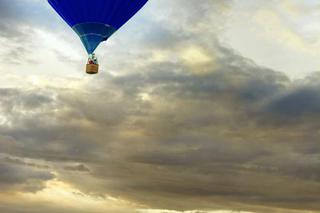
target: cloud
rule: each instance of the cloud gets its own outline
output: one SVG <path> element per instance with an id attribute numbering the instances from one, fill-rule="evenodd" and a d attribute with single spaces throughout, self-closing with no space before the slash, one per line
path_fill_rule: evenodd
<path id="1" fill-rule="evenodd" d="M 9 157 L 8 156 L 3 158 L 3 161 L 7 163 L 19 165 L 32 167 L 42 169 L 40 168 L 44 169 L 48 169 L 51 168 L 47 165 L 39 164 L 31 162 L 27 162 L 23 160 L 22 159 Z"/>
<path id="2" fill-rule="evenodd" d="M 82 164 L 79 164 L 75 166 L 68 166 L 64 167 L 65 170 L 74 171 L 85 172 L 89 172 L 90 170 L 90 169 L 86 167 L 86 166 Z"/>
<path id="3" fill-rule="evenodd" d="M 310 88 L 301 88 L 295 91 L 283 96 L 278 99 L 273 101 L 267 108 L 266 110 L 274 113 L 279 115 L 280 116 L 286 116 L 289 118 L 300 118 L 308 115 L 309 114 L 318 114 L 320 109 L 319 100 L 319 95 L 317 91 L 317 88 L 312 88 L 308 87 Z"/>
<path id="4" fill-rule="evenodd" d="M 79 174 L 83 178 L 75 179 L 72 173 L 64 173 L 60 168 L 55 168 L 60 180 L 76 186 L 84 193 L 101 195 L 108 194 L 155 208 L 186 209 L 227 208 L 261 212 L 268 211 L 259 206 L 290 208 L 305 208 L 317 210 L 318 183 L 319 177 L 317 151 L 310 152 L 309 147 L 316 147 L 316 142 L 314 129 L 305 130 L 303 126 L 314 122 L 305 115 L 317 113 L 317 103 L 314 93 L 309 93 L 314 86 L 307 82 L 302 90 L 282 74 L 258 66 L 216 43 L 215 50 L 222 50 L 217 58 L 220 68 L 202 75 L 187 71 L 187 67 L 179 63 L 145 64 L 143 71 L 122 76 L 104 75 L 80 89 L 67 89 L 47 88 L 37 91 L 3 90 L 2 102 L 7 115 L 6 122 L 15 124 L 2 126 L 2 135 L 12 140 L 9 153 L 16 156 L 43 159 L 53 164 L 76 163 L 74 168 L 64 164 L 68 170 L 89 171 L 86 165 L 90 166 L 90 173 Z M 301 125 L 282 123 L 279 129 L 279 114 L 289 117 L 293 114 L 297 114 L 304 118 Z M 303 105 L 296 104 L 290 113 L 290 106 L 303 101 Z M 308 140 L 308 144 L 301 143 L 300 139 Z M 147 95 L 148 98 L 142 98 L 141 94 Z M 186 198 L 193 202 L 185 203 Z M 294 127 L 295 133 L 289 132 Z"/>
<path id="5" fill-rule="evenodd" d="M 45 182 L 54 178 L 54 175 L 49 172 L 34 168 L 34 169 L 27 168 L 23 166 L 13 165 L 8 164 L 4 163 L 1 163 L 0 166 L 0 184 L 3 192 L 7 190 L 15 190 L 32 192 L 40 190 L 44 187 Z"/>
<path id="6" fill-rule="evenodd" d="M 159 1 L 146 7 L 146 14 L 153 12 L 155 7 L 166 13 L 153 16 L 144 23 L 152 30 L 139 34 L 132 34 L 138 42 L 129 46 L 125 59 L 121 52 L 115 52 L 113 57 L 124 62 L 113 67 L 118 73 L 103 73 L 97 77 L 81 79 L 64 77 L 61 81 L 44 76 L 37 77 L 42 86 L 27 83 L 20 87 L 0 89 L 0 151 L 8 156 L 0 166 L 0 185 L 8 190 L 0 198 L 0 210 L 8 212 L 34 212 L 38 209 L 50 212 L 106 212 L 114 204 L 114 212 L 129 212 L 136 209 L 169 209 L 180 211 L 193 209 L 217 211 L 221 209 L 240 210 L 254 212 L 291 212 L 308 210 L 319 211 L 319 189 L 320 167 L 318 141 L 319 134 L 317 121 L 319 104 L 317 91 L 320 78 L 310 77 L 301 82 L 290 81 L 286 75 L 271 69 L 259 66 L 220 42 L 216 35 L 223 27 L 218 24 L 228 13 L 228 7 L 231 1 L 216 1 L 216 5 L 208 1 Z M 26 204 L 7 202 L 10 193 L 22 193 Z M 81 208 L 59 204 L 62 196 L 70 204 L 81 204 Z M 127 32 L 134 30 L 129 22 Z M 125 40 L 119 36 L 114 42 Z M 212 25 L 214 17 L 217 21 Z"/>

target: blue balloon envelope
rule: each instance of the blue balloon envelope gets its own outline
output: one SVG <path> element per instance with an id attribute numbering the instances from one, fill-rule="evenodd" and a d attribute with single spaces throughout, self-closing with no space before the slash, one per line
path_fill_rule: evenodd
<path id="1" fill-rule="evenodd" d="M 48 0 L 49 3 L 55 10 L 74 31 L 78 34 L 88 53 L 88 54 L 92 54 L 101 42 L 105 41 L 120 28 L 140 10 L 145 5 L 148 0 Z"/>

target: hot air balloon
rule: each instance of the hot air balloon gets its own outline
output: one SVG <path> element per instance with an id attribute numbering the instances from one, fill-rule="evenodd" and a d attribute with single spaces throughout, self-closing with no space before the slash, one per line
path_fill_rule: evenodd
<path id="1" fill-rule="evenodd" d="M 99 67 L 97 59 L 94 52 L 101 42 L 103 42 L 107 40 L 142 8 L 146 4 L 148 0 L 48 0 L 49 3 L 54 9 L 63 19 L 79 36 L 89 56 L 86 71 L 89 74 L 97 74 Z"/>

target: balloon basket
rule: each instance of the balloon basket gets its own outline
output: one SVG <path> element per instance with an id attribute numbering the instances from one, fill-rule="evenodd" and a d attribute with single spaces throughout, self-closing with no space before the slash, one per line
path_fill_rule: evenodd
<path id="1" fill-rule="evenodd" d="M 89 74 L 97 74 L 99 70 L 99 65 L 97 64 L 87 64 L 86 67 L 86 73 Z"/>

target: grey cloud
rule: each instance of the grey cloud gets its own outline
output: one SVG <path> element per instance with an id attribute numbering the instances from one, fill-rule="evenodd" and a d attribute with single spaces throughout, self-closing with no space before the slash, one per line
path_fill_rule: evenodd
<path id="1" fill-rule="evenodd" d="M 14 164 L 25 166 L 28 166 L 41 169 L 48 169 L 51 168 L 47 165 L 30 162 L 27 162 L 23 160 L 18 158 L 6 157 L 2 160 L 4 160 L 4 162 Z"/>
<path id="2" fill-rule="evenodd" d="M 88 167 L 82 164 L 77 164 L 79 165 L 71 166 L 65 166 L 64 169 L 70 171 L 74 171 L 85 172 L 89 172 L 90 170 Z"/>
<path id="3" fill-rule="evenodd" d="M 144 74 L 116 78 L 114 82 L 129 92 L 128 94 L 143 92 L 145 88 L 153 88 L 151 95 L 155 100 L 146 116 L 137 120 L 135 124 L 137 129 L 143 129 L 148 136 L 145 142 L 141 142 L 135 148 L 142 151 L 132 154 L 128 153 L 130 162 L 136 162 L 129 168 L 125 167 L 120 170 L 116 167 L 111 169 L 117 180 L 111 189 L 119 184 L 117 192 L 124 190 L 122 183 L 128 190 L 139 191 L 143 194 L 129 197 L 133 199 L 142 200 L 162 209 L 171 204 L 175 209 L 188 208 L 186 204 L 181 207 L 178 201 L 174 204 L 166 199 L 164 206 L 155 201 L 164 197 L 159 194 L 169 194 L 173 197 L 199 195 L 213 201 L 218 197 L 225 197 L 228 201 L 236 200 L 247 203 L 297 208 L 309 208 L 318 210 L 316 197 L 319 190 L 317 183 L 319 172 L 317 168 L 319 161 L 315 159 L 319 153 L 315 150 L 312 155 L 302 151 L 302 147 L 314 146 L 317 140 L 309 135 L 318 135 L 315 128 L 305 129 L 301 125 L 308 125 L 314 121 L 305 117 L 300 126 L 287 122 L 287 127 L 280 128 L 272 123 L 266 128 L 265 124 L 261 123 L 261 118 L 270 121 L 277 121 L 281 113 L 282 101 L 286 102 L 286 96 L 293 96 L 292 102 L 299 101 L 295 95 L 296 91 L 291 88 L 296 86 L 283 75 L 274 71 L 256 66 L 249 61 L 225 50 L 223 57 L 228 57 L 228 62 L 221 69 L 204 76 L 200 76 L 177 72 L 181 67 L 175 65 L 171 66 L 164 64 L 157 66 L 158 70 L 151 69 Z M 317 113 L 313 95 L 304 97 L 300 104 L 292 109 L 309 113 L 316 117 Z M 306 191 L 302 192 L 294 186 L 296 181 L 305 186 Z M 110 173 L 100 168 L 98 173 L 101 177 L 110 175 Z M 273 111 L 278 113 L 265 112 L 266 106 L 273 106 Z M 153 201 L 143 199 L 144 196 L 150 197 L 152 193 L 154 197 Z M 141 172 L 147 177 L 143 181 L 139 179 Z M 211 205 L 206 203 L 196 206 L 200 208 Z M 269 187 L 280 187 L 270 192 Z M 130 176 L 120 176 L 127 172 Z M 296 156 L 295 160 L 289 156 Z M 222 64 L 226 60 L 222 58 Z M 161 109 L 157 104 L 161 103 Z M 290 131 L 296 131 L 292 135 Z M 303 143 L 307 139 L 308 144 Z M 139 171 L 134 174 L 133 170 Z M 109 186 L 105 187 L 110 190 Z"/>
<path id="4" fill-rule="evenodd" d="M 177 12 L 182 20 L 174 20 L 158 31 L 148 33 L 157 43 L 141 45 L 141 57 L 150 54 L 149 47 L 158 48 L 166 44 L 176 50 L 183 44 L 195 44 L 205 49 L 210 57 L 214 57 L 218 66 L 208 65 L 209 72 L 202 75 L 196 74 L 180 61 L 166 62 L 154 62 L 146 60 L 137 67 L 129 56 L 121 66 L 126 67 L 129 63 L 130 74 L 119 76 L 104 74 L 92 80 L 81 89 L 63 89 L 49 88 L 27 91 L 20 89 L 0 89 L 1 116 L 7 119 L 0 127 L 0 145 L 1 151 L 14 156 L 45 160 L 49 163 L 60 165 L 59 180 L 67 182 L 86 193 L 119 197 L 140 203 L 151 208 L 178 209 L 240 209 L 261 212 L 289 212 L 293 209 L 319 211 L 320 174 L 319 167 L 318 129 L 315 122 L 319 112 L 318 96 L 315 89 L 320 79 L 307 79 L 303 86 L 291 81 L 283 74 L 257 65 L 250 60 L 240 56 L 230 49 L 221 45 L 213 32 L 208 30 L 206 36 L 195 36 L 202 28 L 210 28 L 210 25 L 203 26 L 201 20 L 211 20 L 207 11 L 194 1 L 183 3 L 184 7 Z M 24 183 L 25 179 L 37 179 L 41 182 L 54 178 L 45 172 L 26 173 L 22 162 L 10 158 L 11 165 L 1 164 L 3 170 L 9 171 L 8 176 L 2 176 L 2 185 L 11 186 L 7 179 L 13 179 L 17 184 Z M 183 1 L 166 1 L 171 7 L 177 8 Z M 151 98 L 144 100 L 140 97 L 142 93 L 147 93 Z M 222 7 L 227 1 L 219 1 L 217 8 Z M 296 123 L 292 123 L 292 117 L 297 117 Z M 219 31 L 219 27 L 214 25 L 213 29 Z M 85 172 L 67 172 L 64 170 Z"/>
<path id="5" fill-rule="evenodd" d="M 31 109 L 36 110 L 34 109 L 39 108 L 43 105 L 52 103 L 52 98 L 53 98 L 51 94 L 46 92 L 42 93 L 37 93 L 37 90 L 21 91 L 14 89 L 7 89 L 4 88 L 0 89 L 0 98 L 2 102 L 6 102 L 6 106 L 9 106 L 6 112 L 9 112 L 9 108 L 14 111 L 13 106 L 17 107 L 21 105 L 21 108 L 30 110 Z"/>
<path id="6" fill-rule="evenodd" d="M 12 189 L 32 192 L 40 190 L 44 187 L 44 182 L 45 182 L 54 178 L 54 175 L 49 172 L 41 170 L 36 169 L 32 169 L 24 167 L 25 166 L 12 165 L 4 163 L 0 163 L 0 183 L 2 190 L 14 190 Z"/>
<path id="7" fill-rule="evenodd" d="M 193 209 L 226 207 L 250 210 L 254 207 L 258 213 L 264 211 L 252 206 L 261 205 L 272 207 L 295 208 L 319 210 L 317 197 L 319 190 L 318 181 L 320 174 L 318 168 L 317 151 L 310 152 L 307 147 L 315 147 L 317 142 L 315 130 L 311 128 L 304 133 L 305 129 L 294 125 L 282 128 L 270 122 L 267 127 L 260 120 L 264 119 L 270 121 L 279 119 L 276 112 L 281 112 L 282 104 L 276 104 L 291 95 L 295 97 L 296 90 L 291 90 L 294 85 L 282 74 L 260 67 L 230 51 L 225 50 L 221 58 L 222 68 L 204 75 L 191 74 L 184 65 L 164 63 L 155 67 L 150 63 L 145 66 L 143 72 L 120 77 L 105 75 L 93 83 L 97 89 L 92 92 L 81 92 L 74 90 L 56 90 L 52 88 L 37 92 L 3 91 L 2 103 L 10 109 L 16 109 L 9 118 L 18 121 L 15 126 L 2 128 L 2 136 L 12 140 L 10 153 L 20 156 L 25 156 L 59 162 L 80 162 L 76 167 L 64 167 L 69 170 L 89 170 L 85 165 L 90 165 L 90 173 L 76 173 L 86 178 L 95 180 L 90 183 L 75 179 L 73 173 L 61 172 L 60 178 L 78 187 L 84 192 L 102 195 L 106 193 L 142 203 L 154 208 Z M 139 99 L 139 93 L 148 92 L 152 99 L 145 101 Z M 31 118 L 21 112 L 29 109 L 37 109 Z M 316 114 L 315 107 L 311 107 L 302 110 Z M 290 128 L 294 128 L 297 135 L 291 136 Z M 229 57 L 230 64 L 224 64 L 225 57 Z M 308 125 L 312 120 L 305 119 L 302 123 Z M 273 106 L 273 110 L 266 111 L 266 106 Z M 194 201 L 186 204 L 185 199 Z M 314 96 L 304 96 L 307 100 Z M 307 139 L 308 144 L 303 143 Z"/>
<path id="8" fill-rule="evenodd" d="M 282 96 L 272 101 L 266 108 L 266 112 L 271 113 L 281 117 L 286 117 L 290 120 L 297 120 L 303 116 L 318 115 L 320 111 L 320 96 L 317 88 L 308 87 L 306 88 L 300 88 L 296 90 Z"/>

